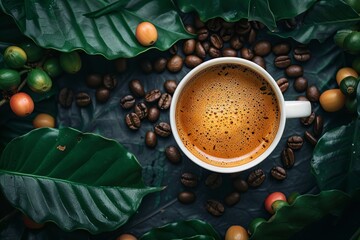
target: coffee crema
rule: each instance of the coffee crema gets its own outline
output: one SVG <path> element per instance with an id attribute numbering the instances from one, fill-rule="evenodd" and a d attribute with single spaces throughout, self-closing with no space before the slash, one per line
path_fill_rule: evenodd
<path id="1" fill-rule="evenodd" d="M 188 150 L 199 159 L 211 165 L 223 167 L 232 167 L 246 164 L 264 153 L 271 144 L 277 133 L 280 120 L 280 111 L 278 101 L 271 87 L 261 75 L 246 67 L 235 64 L 219 64 L 202 71 L 195 75 L 187 84 L 179 96 L 175 110 L 176 127 L 182 141 Z"/>

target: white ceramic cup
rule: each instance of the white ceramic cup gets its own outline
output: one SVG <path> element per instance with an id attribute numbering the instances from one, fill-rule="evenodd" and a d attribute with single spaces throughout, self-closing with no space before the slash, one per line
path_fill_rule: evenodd
<path id="1" fill-rule="evenodd" d="M 209 60 L 199 65 L 190 71 L 181 81 L 178 85 L 173 95 L 170 111 L 170 123 L 173 135 L 182 152 L 191 160 L 198 165 L 213 172 L 224 173 L 231 173 L 243 171 L 256 165 L 265 160 L 273 151 L 281 139 L 285 127 L 286 119 L 289 118 L 295 118 L 306 117 L 311 114 L 311 105 L 309 101 L 285 101 L 282 93 L 276 82 L 268 72 L 258 65 L 245 59 L 233 57 L 222 57 Z M 272 87 L 279 104 L 280 114 L 280 120 L 278 130 L 276 135 L 269 147 L 260 155 L 249 162 L 241 165 L 230 167 L 226 166 L 222 167 L 209 164 L 201 160 L 189 151 L 183 143 L 178 133 L 176 119 L 175 117 L 177 104 L 180 94 L 184 88 L 193 78 L 196 74 L 203 70 L 215 65 L 221 64 L 237 64 L 253 70 L 262 76 Z"/>

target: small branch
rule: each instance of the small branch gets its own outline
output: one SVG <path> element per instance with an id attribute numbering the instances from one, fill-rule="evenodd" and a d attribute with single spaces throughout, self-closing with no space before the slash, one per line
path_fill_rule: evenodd
<path id="1" fill-rule="evenodd" d="M 25 85 L 27 81 L 27 78 L 25 78 L 22 83 L 21 83 L 17 89 L 17 92 L 19 92 Z"/>
<path id="2" fill-rule="evenodd" d="M 6 103 L 8 101 L 6 99 L 2 99 L 1 101 L 0 99 L 0 107 Z"/>

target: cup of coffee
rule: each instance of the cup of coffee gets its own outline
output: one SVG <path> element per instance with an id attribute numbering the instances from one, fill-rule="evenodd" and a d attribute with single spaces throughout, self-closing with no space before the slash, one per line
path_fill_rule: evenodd
<path id="1" fill-rule="evenodd" d="M 240 172 L 257 165 L 268 157 L 278 144 L 282 136 L 287 118 L 296 118 L 309 116 L 311 112 L 311 104 L 307 101 L 285 101 L 281 91 L 276 82 L 269 73 L 256 64 L 245 59 L 233 57 L 223 57 L 206 61 L 190 71 L 181 81 L 175 90 L 172 100 L 170 112 L 170 123 L 175 140 L 186 156 L 195 163 L 202 167 L 215 172 L 224 173 Z"/>

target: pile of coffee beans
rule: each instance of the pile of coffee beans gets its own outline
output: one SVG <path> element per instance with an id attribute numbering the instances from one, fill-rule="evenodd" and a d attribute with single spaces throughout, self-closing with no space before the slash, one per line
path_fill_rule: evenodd
<path id="1" fill-rule="evenodd" d="M 102 75 L 94 73 L 86 76 L 85 83 L 90 88 L 95 89 L 95 98 L 98 103 L 105 103 L 109 100 L 111 92 L 115 88 L 117 84 L 117 80 L 114 74 L 109 74 Z M 61 107 L 66 108 L 70 108 L 74 100 L 76 105 L 81 108 L 89 106 L 93 101 L 89 93 L 84 91 L 78 92 L 75 94 L 73 90 L 69 88 L 65 87 L 60 90 L 58 97 L 58 101 Z"/>
<path id="2" fill-rule="evenodd" d="M 152 123 L 155 123 L 153 129 L 146 132 L 145 139 L 145 144 L 150 148 L 155 148 L 157 144 L 157 137 L 167 137 L 171 135 L 172 131 L 169 123 L 165 122 L 157 122 L 160 118 L 160 114 L 163 113 L 170 108 L 173 94 L 177 86 L 177 82 L 174 80 L 166 80 L 163 85 L 165 91 L 163 92 L 159 89 L 151 89 L 146 92 L 142 82 L 138 79 L 134 79 L 129 82 L 129 93 L 120 98 L 120 107 L 125 110 L 133 110 L 125 115 L 125 122 L 129 129 L 134 130 L 140 129 L 142 121 L 146 120 Z M 181 155 L 176 146 L 170 146 L 166 149 L 165 153 L 170 162 L 177 163 L 181 160 Z"/>
<path id="3" fill-rule="evenodd" d="M 229 23 L 219 18 L 212 19 L 204 23 L 200 21 L 198 17 L 195 17 L 194 23 L 186 26 L 187 31 L 196 35 L 196 39 L 190 39 L 183 41 L 181 46 L 170 50 L 173 54 L 166 65 L 167 70 L 171 72 L 178 72 L 184 64 L 187 68 L 193 68 L 208 59 L 220 57 L 238 57 L 253 61 L 257 64 L 266 69 L 266 64 L 265 57 L 273 53 L 273 65 L 277 68 L 283 70 L 284 75 L 276 81 L 283 94 L 292 84 L 296 92 L 305 94 L 301 96 L 297 100 L 308 100 L 313 103 L 317 103 L 319 100 L 320 93 L 316 85 L 309 85 L 308 81 L 304 75 L 304 69 L 303 64 L 311 59 L 311 52 L 306 45 L 298 45 L 294 46 L 285 40 L 283 40 L 273 45 L 268 40 L 257 40 L 258 31 L 264 28 L 261 23 L 254 21 L 241 20 L 233 23 Z M 321 136 L 323 128 L 323 120 L 321 116 L 317 115 L 313 112 L 309 117 L 300 119 L 303 126 L 307 128 L 313 124 L 313 131 L 306 130 L 303 136 L 295 135 L 289 137 L 281 154 L 281 164 L 273 166 L 270 171 L 270 175 L 274 180 L 282 181 L 287 178 L 287 171 L 295 165 L 295 158 L 296 152 L 300 150 L 304 144 L 304 140 L 308 141 L 311 145 L 315 146 L 319 137 Z M 214 216 L 221 216 L 225 210 L 224 204 L 229 207 L 233 206 L 240 201 L 240 194 L 246 192 L 249 187 L 256 188 L 260 186 L 265 182 L 267 173 L 262 169 L 258 168 L 250 172 L 245 180 L 237 176 L 233 181 L 233 191 L 227 194 L 222 200 L 216 199 L 210 199 L 205 204 L 205 209 Z M 214 173 L 210 173 L 205 180 L 205 185 L 210 189 L 216 189 L 222 186 L 222 175 Z M 199 180 L 194 174 L 184 173 L 182 177 L 181 181 L 186 188 L 193 188 L 198 184 Z M 179 193 L 178 198 L 180 202 L 188 204 L 194 202 L 196 199 L 195 193 L 191 190 L 186 190 Z M 153 64 L 146 63 L 148 72 L 153 70 L 157 71 L 160 69 L 155 66 L 156 60 Z M 296 23 L 291 21 L 285 21 L 283 25 L 287 28 L 292 29 Z M 177 53 L 179 48 L 183 51 L 184 59 Z M 162 71 L 166 68 L 163 66 Z"/>

